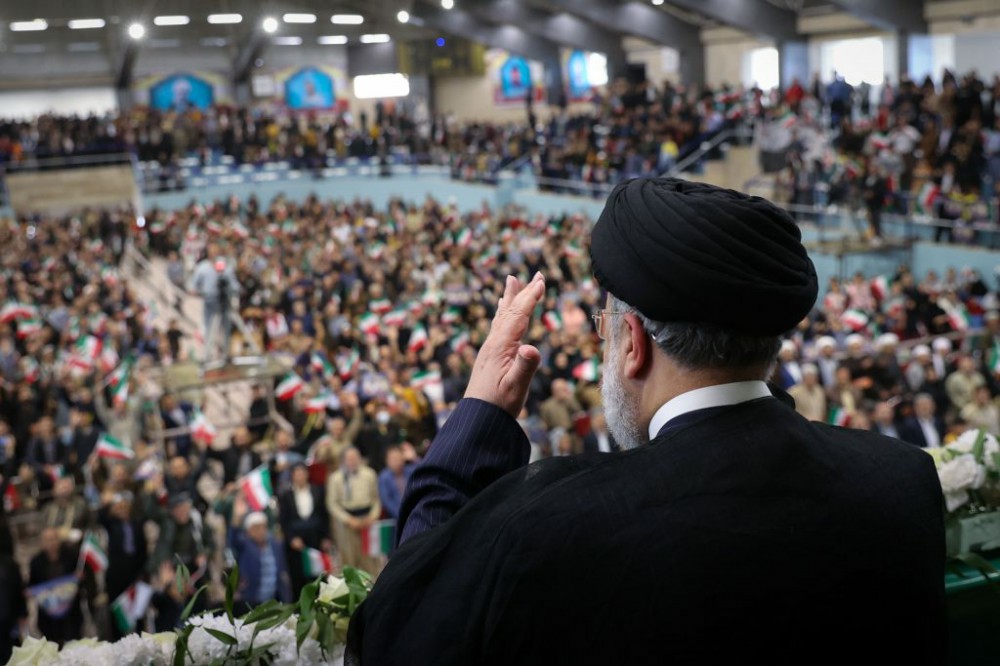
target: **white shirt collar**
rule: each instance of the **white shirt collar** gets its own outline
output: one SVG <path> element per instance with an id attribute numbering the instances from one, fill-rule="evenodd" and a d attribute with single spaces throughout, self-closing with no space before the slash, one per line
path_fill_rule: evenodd
<path id="1" fill-rule="evenodd" d="M 771 393 L 764 381 L 755 380 L 730 383 L 705 387 L 686 392 L 673 398 L 659 408 L 652 417 L 648 428 L 650 440 L 655 438 L 663 426 L 676 417 L 686 413 L 702 409 L 733 405 L 766 397 L 771 397 Z"/>

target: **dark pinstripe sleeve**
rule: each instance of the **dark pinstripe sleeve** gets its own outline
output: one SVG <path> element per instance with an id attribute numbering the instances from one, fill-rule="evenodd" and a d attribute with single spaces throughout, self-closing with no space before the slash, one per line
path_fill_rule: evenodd
<path id="1" fill-rule="evenodd" d="M 400 543 L 446 521 L 484 488 L 507 473 L 527 464 L 531 449 L 524 431 L 513 417 L 495 405 L 476 399 L 462 399 L 436 437 L 423 462 L 412 474 L 402 501 L 397 530 Z"/>

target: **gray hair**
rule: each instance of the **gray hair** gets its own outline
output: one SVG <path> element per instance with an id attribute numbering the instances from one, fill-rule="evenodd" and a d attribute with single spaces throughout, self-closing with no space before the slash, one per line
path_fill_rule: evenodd
<path id="1" fill-rule="evenodd" d="M 770 375 L 775 364 L 780 346 L 780 338 L 776 336 L 758 336 L 741 333 L 717 325 L 674 322 L 656 322 L 611 294 L 610 301 L 612 311 L 636 314 L 645 330 L 653 339 L 659 349 L 681 367 L 690 370 L 726 368 L 740 368 L 758 365 L 766 365 L 766 375 Z"/>

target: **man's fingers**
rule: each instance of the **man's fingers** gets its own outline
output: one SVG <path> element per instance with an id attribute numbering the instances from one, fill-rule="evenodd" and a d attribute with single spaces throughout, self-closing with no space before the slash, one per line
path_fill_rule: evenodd
<path id="1" fill-rule="evenodd" d="M 540 352 L 534 347 L 530 345 L 523 345 L 519 348 L 513 364 L 504 379 L 506 389 L 516 396 L 516 405 L 508 405 L 509 411 L 513 416 L 517 417 L 527 396 L 529 386 L 535 373 L 541 362 Z"/>

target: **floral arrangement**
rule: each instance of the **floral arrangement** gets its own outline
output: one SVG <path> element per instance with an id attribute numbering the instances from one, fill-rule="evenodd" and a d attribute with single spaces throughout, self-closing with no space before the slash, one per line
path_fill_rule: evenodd
<path id="1" fill-rule="evenodd" d="M 28 638 L 22 646 L 16 648 L 8 664 L 16 666 L 64 666 L 84 664 L 111 664 L 125 666 L 172 666 L 216 664 L 223 666 L 256 666 L 266 664 L 280 666 L 341 664 L 350 617 L 369 593 L 373 581 L 366 572 L 345 566 L 342 577 L 332 576 L 315 581 L 304 588 L 297 603 L 283 605 L 275 600 L 268 601 L 241 617 L 233 616 L 234 596 L 239 572 L 234 568 L 227 579 L 224 609 L 190 616 L 196 600 L 205 588 L 200 588 L 188 604 L 182 616 L 186 624 L 176 632 L 131 634 L 114 643 L 88 639 L 68 643 L 60 650 L 56 644 L 43 639 Z M 178 584 L 186 584 L 187 571 L 179 571 Z"/>
<path id="2" fill-rule="evenodd" d="M 951 443 L 941 448 L 928 451 L 934 458 L 949 514 L 956 518 L 967 517 L 1000 509 L 1000 443 L 997 438 L 983 430 L 968 430 Z"/>

